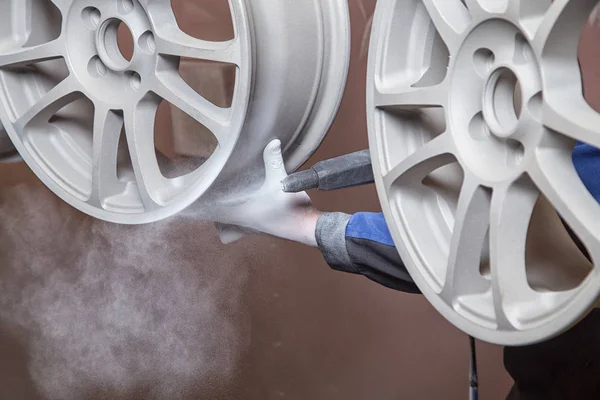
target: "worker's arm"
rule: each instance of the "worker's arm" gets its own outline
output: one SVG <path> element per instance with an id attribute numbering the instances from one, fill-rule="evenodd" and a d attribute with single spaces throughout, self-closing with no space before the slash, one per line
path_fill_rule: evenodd
<path id="1" fill-rule="evenodd" d="M 385 220 L 382 213 L 358 213 L 351 216 L 343 213 L 325 213 L 318 219 L 315 230 L 317 243 L 327 263 L 335 270 L 363 275 L 372 280 L 387 287 L 397 290 L 410 293 L 420 293 L 405 267 L 395 247 Z"/>
<path id="2" fill-rule="evenodd" d="M 334 269 L 363 275 L 379 283 L 391 288 L 412 293 L 419 293 L 403 263 L 395 247 L 383 215 L 379 213 L 359 213 L 352 216 L 340 213 L 330 213 L 321 215 L 316 225 L 316 239 L 319 247 L 329 265 Z M 600 166 L 600 150 L 579 142 L 573 152 L 573 159 L 574 165 L 584 184 L 599 202 L 600 200 Z M 581 246 L 579 240 L 571 231 L 569 227 L 565 225 L 577 245 L 586 253 L 585 247 Z"/>
<path id="3" fill-rule="evenodd" d="M 359 213 L 352 216 L 340 213 L 321 213 L 312 206 L 310 199 L 306 193 L 285 193 L 282 189 L 282 180 L 287 177 L 282 158 L 279 141 L 273 141 L 265 148 L 264 157 L 266 175 L 264 186 L 247 201 L 227 208 L 223 213 L 214 215 L 215 221 L 220 223 L 222 240 L 229 241 L 226 237 L 235 238 L 240 229 L 267 234 L 319 248 L 330 266 L 336 270 L 363 275 L 372 280 L 390 288 L 412 293 L 419 293 L 397 252 L 382 214 Z M 223 230 L 223 224 L 234 227 L 231 231 Z"/>

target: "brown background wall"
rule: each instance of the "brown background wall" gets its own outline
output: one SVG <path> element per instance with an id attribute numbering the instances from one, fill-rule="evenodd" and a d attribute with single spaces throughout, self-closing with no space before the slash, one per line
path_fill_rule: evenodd
<path id="1" fill-rule="evenodd" d="M 198 398 L 259 400 L 268 399 L 316 400 L 413 399 L 467 399 L 468 345 L 467 337 L 449 324 L 421 297 L 396 293 L 359 277 L 341 274 L 330 270 L 317 251 L 275 239 L 255 237 L 222 249 L 235 254 L 245 263 L 238 268 L 248 277 L 242 293 L 243 311 L 250 322 L 243 330 L 248 343 L 231 380 L 209 382 L 197 391 Z M 352 24 L 352 62 L 348 86 L 338 118 L 323 144 L 310 162 L 365 148 L 367 144 L 365 113 L 366 30 L 376 0 L 350 0 Z M 27 349 L 20 347 L 19 338 L 4 335 L 0 325 L 0 352 L 5 361 L 0 364 L 0 375 L 10 376 L 11 389 L 0 388 L 0 399 L 38 399 L 27 377 Z M 489 400 L 504 399 L 511 382 L 503 368 L 501 347 L 479 344 L 481 398 Z M 379 210 L 378 201 L 373 187 L 364 187 L 339 192 L 310 194 L 317 207 L 324 210 L 352 212 Z M 23 165 L 1 165 L 0 178 L 4 189 L 22 182 L 35 180 Z M 184 19 L 181 23 L 193 27 L 199 10 L 207 4 L 204 0 L 178 0 L 173 2 Z M 586 70 L 586 77 L 595 88 L 600 75 L 591 67 Z M 590 43 L 585 49 L 591 63 L 600 56 Z M 219 29 L 219 24 L 214 23 L 206 29 Z M 193 254 L 194 248 L 191 242 L 186 250 Z M 213 231 L 203 231 L 201 235 L 214 235 Z"/>

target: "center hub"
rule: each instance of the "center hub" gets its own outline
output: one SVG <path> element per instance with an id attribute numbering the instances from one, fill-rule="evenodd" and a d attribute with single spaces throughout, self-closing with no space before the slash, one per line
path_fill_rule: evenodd
<path id="1" fill-rule="evenodd" d="M 67 24 L 67 36 L 70 68 L 85 89 L 86 95 L 93 100 L 97 99 L 116 109 L 122 108 L 127 104 L 132 104 L 134 99 L 142 94 L 142 86 L 151 80 L 155 71 L 157 54 L 150 20 L 145 10 L 137 0 L 75 0 L 69 12 Z"/>
<path id="2" fill-rule="evenodd" d="M 102 23 L 97 31 L 96 40 L 96 46 L 98 50 L 99 57 L 106 66 L 114 71 L 124 71 L 129 67 L 131 60 L 126 59 L 121 50 L 119 39 L 119 28 L 123 26 L 126 27 L 125 36 L 131 37 L 131 31 L 125 22 L 117 18 L 109 18 Z"/>
<path id="3" fill-rule="evenodd" d="M 464 166 L 480 178 L 482 182 L 492 184 L 517 176 L 523 172 L 523 160 L 526 154 L 523 138 L 534 133 L 523 131 L 531 128 L 530 100 L 541 92 L 541 81 L 538 63 L 531 46 L 519 28 L 508 21 L 496 18 L 482 22 L 467 35 L 452 64 L 449 71 L 451 82 L 449 103 L 447 111 L 450 128 Z"/>

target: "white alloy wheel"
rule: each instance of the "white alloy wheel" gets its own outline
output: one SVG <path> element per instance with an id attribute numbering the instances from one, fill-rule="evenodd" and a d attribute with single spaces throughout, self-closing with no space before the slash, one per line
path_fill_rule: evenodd
<path id="1" fill-rule="evenodd" d="M 248 171 L 247 164 L 262 153 L 262 148 L 274 137 L 280 137 L 290 168 L 297 168 L 319 145 L 339 106 L 348 68 L 348 9 L 342 0 L 332 0 L 322 4 L 313 0 L 274 3 L 269 0 L 228 0 L 235 36 L 230 40 L 219 42 L 198 39 L 182 31 L 177 23 L 170 0 L 11 0 L 2 2 L 0 9 L 3 15 L 10 15 L 6 28 L 0 29 L 0 117 L 18 152 L 41 180 L 64 200 L 89 215 L 112 222 L 133 224 L 150 222 L 166 218 L 186 208 L 211 189 L 216 181 Z M 157 110 L 163 99 L 208 129 L 218 144 L 211 155 L 196 165 L 187 166 L 185 173 L 169 174 L 163 168 L 164 154 L 157 152 L 154 124 Z M 180 58 L 195 59 L 228 64 L 235 68 L 235 83 L 230 107 L 219 107 L 192 89 L 179 74 Z M 124 24 L 133 40 L 133 54 L 127 58 L 119 48 L 117 33 Z M 257 123 L 261 118 L 276 123 L 283 109 L 290 115 L 278 127 Z M 292 64 L 293 75 L 283 72 Z M 268 91 L 273 86 L 277 89 L 269 98 Z M 335 77 L 330 83 L 324 78 L 330 75 Z"/>
<path id="2" fill-rule="evenodd" d="M 578 176 L 570 156 L 577 141 L 600 148 L 600 115 L 585 102 L 578 58 L 578 46 L 582 30 L 598 1 L 580 0 L 379 0 L 373 25 L 368 76 L 368 99 L 369 137 L 379 197 L 398 250 L 423 294 L 451 323 L 479 339 L 505 345 L 521 345 L 541 341 L 563 332 L 588 313 L 600 293 L 600 274 L 593 267 L 600 259 L 600 207 Z M 585 245 L 578 249 L 558 215 Z M 586 247 L 592 262 L 584 255 Z"/>

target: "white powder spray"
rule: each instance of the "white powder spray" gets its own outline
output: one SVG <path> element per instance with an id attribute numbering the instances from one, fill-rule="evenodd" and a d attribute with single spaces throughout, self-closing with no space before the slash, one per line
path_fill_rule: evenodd
<path id="1" fill-rule="evenodd" d="M 41 187 L 22 186 L 0 193 L 0 332 L 9 336 L 29 357 L 22 379 L 32 381 L 37 398 L 60 399 L 207 399 L 211 390 L 233 380 L 237 365 L 249 339 L 249 322 L 241 298 L 247 275 L 243 251 L 225 251 L 211 225 L 188 219 L 178 219 L 137 227 L 128 227 L 104 223 L 81 215 Z M 0 399 L 13 399 L 15 395 L 0 389 Z M 8 365 L 0 365 L 0 371 L 10 369 Z"/>

